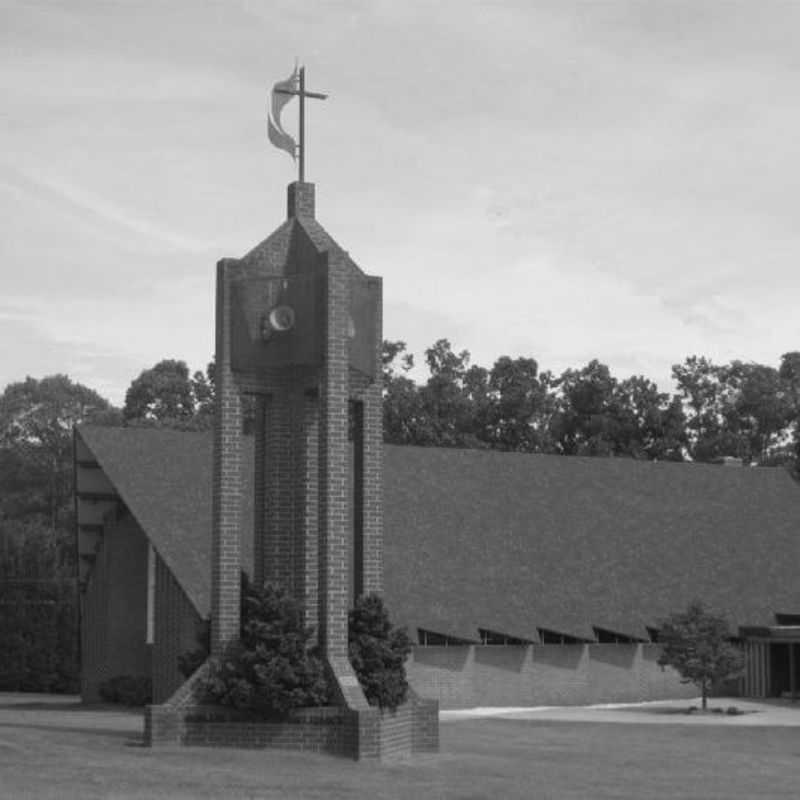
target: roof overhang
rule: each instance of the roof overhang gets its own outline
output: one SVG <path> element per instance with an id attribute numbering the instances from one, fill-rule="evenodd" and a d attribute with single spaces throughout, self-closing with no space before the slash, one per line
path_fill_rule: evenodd
<path id="1" fill-rule="evenodd" d="M 800 642 L 800 626 L 740 626 L 739 631 L 741 638 L 747 641 L 795 642 Z"/>

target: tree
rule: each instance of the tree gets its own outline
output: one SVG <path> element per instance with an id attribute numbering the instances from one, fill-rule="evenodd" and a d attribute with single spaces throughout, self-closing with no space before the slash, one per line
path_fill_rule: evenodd
<path id="1" fill-rule="evenodd" d="M 733 644 L 726 620 L 707 611 L 700 601 L 696 600 L 690 603 L 686 611 L 673 614 L 663 621 L 658 634 L 658 643 L 663 647 L 658 662 L 661 667 L 672 666 L 681 676 L 682 682 L 695 684 L 701 691 L 703 711 L 707 709 L 707 696 L 712 685 L 740 674 L 743 667 L 743 656 L 741 650 Z"/>
<path id="2" fill-rule="evenodd" d="M 123 414 L 125 425 L 141 425 L 174 428 L 185 430 L 208 430 L 213 425 L 215 389 L 214 381 L 215 365 L 213 361 L 208 364 L 205 373 L 197 370 L 191 376 L 186 361 L 165 359 L 139 374 L 127 390 Z M 252 402 L 246 399 L 245 410 L 250 409 Z"/>
<path id="3" fill-rule="evenodd" d="M 551 432 L 557 452 L 566 455 L 613 455 L 616 450 L 616 425 L 614 405 L 617 382 L 610 372 L 609 368 L 595 359 L 579 370 L 568 369 L 554 382 L 559 391 L 555 412 L 551 421 Z"/>
<path id="4" fill-rule="evenodd" d="M 680 399 L 677 395 L 671 398 L 665 393 L 659 392 L 655 384 L 642 376 L 632 376 L 616 384 L 612 413 L 616 420 L 615 433 L 617 454 L 639 458 L 681 461 L 687 442 L 685 431 L 686 420 Z"/>
<path id="5" fill-rule="evenodd" d="M 143 371 L 132 382 L 126 393 L 123 416 L 127 423 L 133 420 L 167 422 L 186 422 L 194 416 L 195 400 L 188 367 L 184 361 L 167 359 L 159 362 L 151 368 Z"/>
<path id="6" fill-rule="evenodd" d="M 72 427 L 80 422 L 111 423 L 119 420 L 119 413 L 97 393 L 61 374 L 38 379 L 30 378 L 7 386 L 0 397 L 0 642 L 0 690 L 75 691 L 78 673 L 76 556 L 72 518 Z"/>
<path id="7" fill-rule="evenodd" d="M 400 368 L 405 373 L 414 367 L 414 359 L 412 354 L 406 352 L 407 347 L 406 342 L 399 340 L 395 341 L 385 340 L 382 343 L 382 354 L 383 382 L 385 388 L 397 375 L 395 361 L 400 358 Z"/>
<path id="8" fill-rule="evenodd" d="M 466 349 L 454 354 L 448 339 L 440 339 L 426 350 L 426 360 L 430 373 L 429 379 L 419 391 L 425 420 L 424 435 L 426 439 L 419 444 L 447 447 L 485 447 L 481 435 L 482 402 L 485 401 L 487 376 L 486 369 L 469 365 L 470 355 Z"/>
<path id="9" fill-rule="evenodd" d="M 199 428 L 207 429 L 211 427 L 213 423 L 215 400 L 215 363 L 213 359 L 207 366 L 205 373 L 199 370 L 194 373 L 191 380 L 195 404 L 194 416 Z"/>
<path id="10" fill-rule="evenodd" d="M 54 536 L 44 516 L 33 515 L 17 520 L 0 517 L 0 673 L 0 691 L 76 691 L 78 682 L 77 601 L 73 559 L 74 539 L 63 540 Z"/>
<path id="11" fill-rule="evenodd" d="M 15 517 L 29 513 L 46 514 L 54 531 L 58 527 L 65 510 L 71 506 L 72 482 L 72 430 L 74 425 L 84 422 L 111 424 L 119 420 L 118 413 L 110 403 L 93 390 L 59 374 L 38 380 L 28 376 L 25 381 L 9 384 L 0 396 L 0 475 L 10 479 L 10 484 L 4 484 L 1 509 Z"/>
<path id="12" fill-rule="evenodd" d="M 513 358 L 502 356 L 496 360 L 489 374 L 488 383 L 489 402 L 487 412 L 486 439 L 493 448 L 523 452 L 540 452 L 550 449 L 549 434 L 549 423 L 554 407 L 551 386 L 552 376 L 548 373 L 539 374 L 537 361 L 532 358 Z"/>
<path id="13" fill-rule="evenodd" d="M 728 429 L 738 434 L 741 455 L 747 462 L 766 463 L 791 422 L 797 415 L 788 386 L 778 370 L 770 366 L 733 360 L 724 370 L 723 377 L 729 389 L 726 406 L 723 411 Z"/>
<path id="14" fill-rule="evenodd" d="M 687 412 L 687 431 L 689 450 L 694 461 L 713 461 L 726 456 L 739 458 L 748 463 L 769 464 L 781 460 L 781 450 L 785 450 L 798 414 L 796 383 L 794 378 L 797 354 L 786 353 L 779 370 L 765 365 L 734 360 L 728 364 L 718 365 L 705 358 L 688 357 L 683 364 L 673 366 L 673 375 L 679 387 Z"/>
<path id="15" fill-rule="evenodd" d="M 406 374 L 413 366 L 413 355 L 406 352 L 406 343 L 402 341 L 385 341 L 383 343 L 382 357 L 383 373 L 383 419 L 384 441 L 393 444 L 418 444 L 423 437 L 421 432 L 425 424 L 423 408 L 418 386 Z M 399 373 L 395 362 L 400 361 Z"/>
<path id="16" fill-rule="evenodd" d="M 800 352 L 792 351 L 782 355 L 779 370 L 779 374 L 791 403 L 792 413 L 789 428 L 795 468 L 796 473 L 800 472 Z"/>

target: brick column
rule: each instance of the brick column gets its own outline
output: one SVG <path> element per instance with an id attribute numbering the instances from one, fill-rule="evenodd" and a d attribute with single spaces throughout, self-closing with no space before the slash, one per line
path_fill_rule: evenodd
<path id="1" fill-rule="evenodd" d="M 265 536 L 267 509 L 266 498 L 266 455 L 267 397 L 262 394 L 258 394 L 255 401 L 254 450 L 253 518 L 254 524 L 253 537 L 253 583 L 257 586 L 261 586 L 265 579 Z"/>
<path id="2" fill-rule="evenodd" d="M 242 417 L 241 398 L 231 370 L 230 345 L 231 289 L 227 271 L 229 260 L 223 259 L 218 263 L 217 278 L 216 339 L 216 399 L 213 450 L 212 509 L 211 651 L 213 655 L 221 655 L 230 644 L 238 638 L 240 621 L 241 517 L 241 433 Z"/>
<path id="3" fill-rule="evenodd" d="M 364 480 L 362 493 L 363 511 L 363 560 L 360 568 L 363 579 L 363 593 L 381 592 L 383 587 L 383 427 L 382 374 L 382 282 L 380 278 L 369 278 L 378 287 L 376 317 L 375 360 L 375 379 L 365 390 L 362 403 L 363 431 L 363 470 Z"/>
<path id="4" fill-rule="evenodd" d="M 299 445 L 301 453 L 299 461 L 301 468 L 299 476 L 300 488 L 298 495 L 298 515 L 301 522 L 299 534 L 296 538 L 297 544 L 297 558 L 295 567 L 297 576 L 298 598 L 302 601 L 305 615 L 305 624 L 317 628 L 319 623 L 318 603 L 319 547 L 319 410 L 319 391 L 307 389 L 302 397 L 303 421 L 299 434 Z"/>
<path id="5" fill-rule="evenodd" d="M 287 186 L 287 218 L 298 217 L 315 217 L 315 185 L 312 183 L 295 181 Z"/>
<path id="6" fill-rule="evenodd" d="M 347 658 L 348 575 L 347 525 L 348 479 L 347 451 L 348 445 L 348 364 L 347 338 L 348 288 L 343 258 L 328 254 L 327 269 L 323 270 L 326 292 L 326 313 L 324 333 L 324 364 L 322 370 L 320 401 L 320 438 L 319 483 L 320 503 L 319 526 L 319 560 L 320 642 L 328 661 Z"/>

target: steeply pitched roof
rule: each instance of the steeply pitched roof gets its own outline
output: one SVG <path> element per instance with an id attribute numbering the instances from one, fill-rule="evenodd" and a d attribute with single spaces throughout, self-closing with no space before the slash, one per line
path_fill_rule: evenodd
<path id="1" fill-rule="evenodd" d="M 402 624 L 475 640 L 479 627 L 536 641 L 539 627 L 591 639 L 593 626 L 644 638 L 647 629 L 697 596 L 736 624 L 764 625 L 773 622 L 775 612 L 800 612 L 800 487 L 781 469 L 730 468 L 712 465 L 641 462 L 625 459 L 565 457 L 448 449 L 385 447 L 385 596 L 394 618 Z M 149 429 L 84 427 L 79 434 L 201 614 L 208 612 L 211 499 L 211 436 Z M 251 531 L 252 509 L 246 503 L 244 528 Z M 245 537 L 245 561 L 249 563 L 253 544 Z M 244 496 L 249 499 L 252 476 L 247 474 Z M 253 462 L 245 449 L 245 464 Z"/>

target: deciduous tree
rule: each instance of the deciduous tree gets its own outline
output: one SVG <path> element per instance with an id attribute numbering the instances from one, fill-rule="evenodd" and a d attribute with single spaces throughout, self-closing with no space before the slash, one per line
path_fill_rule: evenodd
<path id="1" fill-rule="evenodd" d="M 701 692 L 703 711 L 707 708 L 708 693 L 714 684 L 736 676 L 740 673 L 743 665 L 743 657 L 740 648 L 731 643 L 731 636 L 725 619 L 708 611 L 699 600 L 690 603 L 686 611 L 673 614 L 663 621 L 658 633 L 658 642 L 663 647 L 658 662 L 662 667 L 671 665 L 681 676 L 682 682 L 695 684 Z"/>

